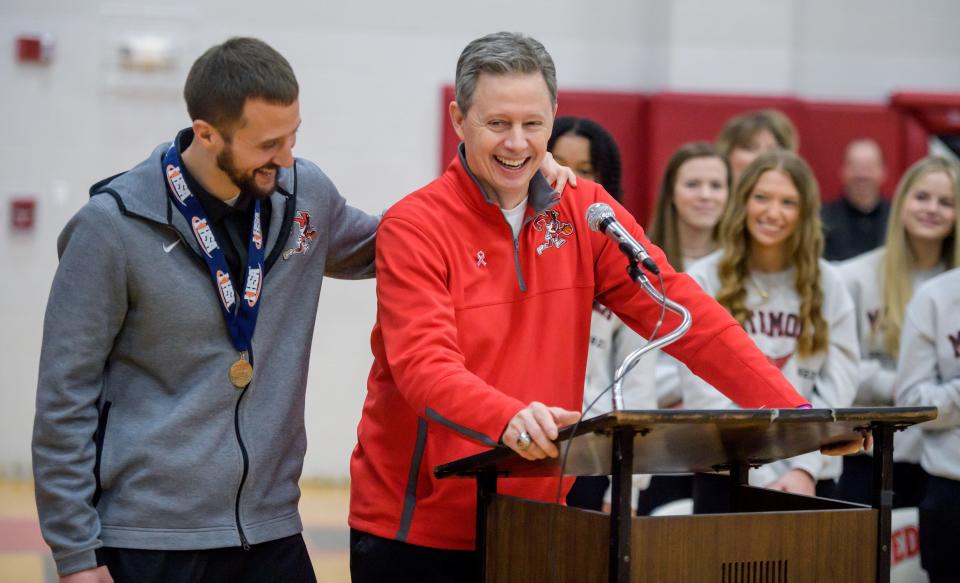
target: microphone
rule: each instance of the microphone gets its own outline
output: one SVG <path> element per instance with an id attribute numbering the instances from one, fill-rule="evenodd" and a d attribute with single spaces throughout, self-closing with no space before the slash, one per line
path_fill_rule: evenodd
<path id="1" fill-rule="evenodd" d="M 591 230 L 602 233 L 617 243 L 618 247 L 629 259 L 641 263 L 649 272 L 659 275 L 659 269 L 642 244 L 635 239 L 617 220 L 613 209 L 605 203 L 599 202 L 589 206 L 586 213 L 586 219 Z"/>

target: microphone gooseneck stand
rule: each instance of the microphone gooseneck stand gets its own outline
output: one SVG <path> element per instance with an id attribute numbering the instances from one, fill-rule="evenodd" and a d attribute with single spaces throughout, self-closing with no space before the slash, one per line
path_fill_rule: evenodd
<path id="1" fill-rule="evenodd" d="M 612 390 L 612 407 L 614 411 L 624 410 L 624 405 L 622 391 L 623 378 L 628 370 L 632 368 L 641 357 L 651 351 L 670 344 L 682 337 L 689 329 L 692 323 L 691 313 L 683 306 L 667 298 L 658 291 L 643 272 L 635 260 L 631 260 L 627 270 L 632 279 L 652 298 L 658 303 L 682 318 L 681 324 L 674 330 L 660 338 L 654 339 L 629 354 L 622 362 L 616 371 L 614 384 Z"/>
<path id="2" fill-rule="evenodd" d="M 632 500 L 633 452 L 635 432 L 631 427 L 615 428 L 611 437 L 611 500 L 609 562 L 608 581 L 612 583 L 629 583 L 630 576 Z M 655 288 L 640 268 L 636 260 L 631 257 L 628 269 L 629 276 L 665 310 L 669 310 L 682 318 L 681 324 L 675 329 L 660 338 L 655 338 L 655 332 L 651 336 L 651 341 L 627 356 L 617 370 L 612 391 L 613 411 L 624 410 L 622 391 L 622 377 L 644 355 L 652 350 L 673 343 L 687 332 L 692 322 L 691 314 L 685 307 L 667 298 Z M 657 327 L 662 323 L 663 313 Z M 662 277 L 659 282 L 663 288 Z"/>

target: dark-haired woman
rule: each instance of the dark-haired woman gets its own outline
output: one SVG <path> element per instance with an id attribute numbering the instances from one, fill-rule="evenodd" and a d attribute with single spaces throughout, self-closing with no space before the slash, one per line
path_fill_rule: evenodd
<path id="1" fill-rule="evenodd" d="M 597 182 L 618 201 L 622 201 L 620 153 L 615 141 L 602 126 L 586 118 L 570 117 L 558 117 L 555 122 L 548 149 L 559 164 L 570 167 L 579 177 Z M 593 417 L 611 410 L 611 394 L 599 395 L 612 384 L 616 368 L 628 354 L 646 342 L 603 305 L 594 302 L 586 373 L 583 405 L 585 409 L 599 396 L 599 401 L 588 411 L 584 412 L 585 417 Z M 653 354 L 646 356 L 624 379 L 622 391 L 627 409 L 656 409 L 656 395 L 653 384 Z M 609 496 L 609 478 L 605 476 L 582 476 L 577 479 L 567 498 L 568 505 L 596 510 L 604 508 L 605 497 Z M 634 480 L 634 494 L 632 499 L 636 501 L 636 492 L 646 480 L 637 476 Z"/>

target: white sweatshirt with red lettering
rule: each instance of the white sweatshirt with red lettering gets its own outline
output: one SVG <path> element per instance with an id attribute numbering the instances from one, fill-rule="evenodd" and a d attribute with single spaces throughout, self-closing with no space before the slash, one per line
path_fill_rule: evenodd
<path id="1" fill-rule="evenodd" d="M 939 414 L 937 419 L 921 424 L 922 442 L 921 464 L 925 471 L 939 477 L 960 481 L 960 269 L 953 269 L 930 280 L 918 288 L 906 311 L 901 335 L 899 364 L 895 385 L 895 403 L 899 406 L 937 406 Z"/>
<path id="2" fill-rule="evenodd" d="M 885 248 L 881 247 L 839 264 L 838 269 L 854 302 L 861 356 L 858 378 L 858 388 L 854 406 L 892 406 L 894 402 L 894 382 L 897 374 L 896 357 L 887 350 L 884 341 L 884 319 L 883 294 L 884 270 L 883 261 Z M 921 449 L 919 428 L 913 427 L 897 433 L 894 451 L 894 460 L 899 462 L 919 463 Z M 924 282 L 944 271 L 943 264 L 929 271 L 912 271 L 908 276 L 914 289 Z"/>
<path id="3" fill-rule="evenodd" d="M 803 358 L 797 352 L 797 341 L 801 328 L 799 313 L 800 298 L 795 286 L 795 271 L 793 267 L 777 273 L 752 272 L 746 283 L 747 294 L 746 305 L 752 314 L 743 327 L 772 364 L 779 368 L 794 388 L 817 408 L 841 408 L 851 406 L 854 401 L 860 350 L 858 344 L 853 303 L 836 268 L 821 259 L 820 266 L 823 295 L 823 316 L 829 327 L 829 343 L 827 349 Z M 812 453 L 769 464 L 750 473 L 750 484 L 766 487 L 792 469 L 804 470 L 818 480 L 839 478 L 842 468 L 841 458 Z M 685 409 L 715 409 L 736 408 L 735 404 L 710 385 L 689 372 L 681 371 L 681 385 Z M 720 289 L 718 267 L 722 251 L 709 256 L 691 268 L 688 273 L 711 295 L 716 296 Z"/>

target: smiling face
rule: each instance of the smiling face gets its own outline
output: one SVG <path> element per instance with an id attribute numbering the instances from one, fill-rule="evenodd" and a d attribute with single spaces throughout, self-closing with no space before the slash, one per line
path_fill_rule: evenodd
<path id="1" fill-rule="evenodd" d="M 217 165 L 241 191 L 262 198 L 269 197 L 276 188 L 278 167 L 292 167 L 294 161 L 292 150 L 296 142 L 296 133 L 300 123 L 299 104 L 297 100 L 289 105 L 278 105 L 259 99 L 248 99 L 244 106 L 243 114 L 238 126 L 230 132 L 223 132 L 223 145 L 216 157 Z"/>
<path id="2" fill-rule="evenodd" d="M 450 105 L 450 115 L 456 133 L 464 142 L 467 165 L 491 196 L 495 196 L 502 208 L 511 209 L 526 197 L 530 181 L 538 170 L 546 152 L 556 108 L 551 103 L 550 93 L 541 73 L 499 75 L 482 73 L 478 78 L 469 109 L 464 113 L 454 101 Z"/>
<path id="3" fill-rule="evenodd" d="M 730 151 L 729 160 L 734 180 L 737 180 L 744 169 L 760 155 L 779 147 L 777 140 L 773 133 L 769 130 L 765 128 L 761 128 L 752 135 L 746 143 L 739 145 L 735 145 Z"/>
<path id="4" fill-rule="evenodd" d="M 751 238 L 751 246 L 760 249 L 779 252 L 782 256 L 786 256 L 786 243 L 796 231 L 800 220 L 800 193 L 790 177 L 784 172 L 775 169 L 764 172 L 759 178 L 747 199 L 746 210 L 746 226 Z"/>
<path id="5" fill-rule="evenodd" d="M 944 172 L 934 171 L 920 176 L 908 191 L 904 200 L 900 218 L 909 239 L 919 241 L 938 242 L 943 240 L 952 233 L 956 220 L 956 197 L 950 177 Z"/>
<path id="6" fill-rule="evenodd" d="M 719 157 L 698 157 L 686 161 L 678 168 L 674 187 L 673 202 L 676 208 L 678 221 L 695 230 L 712 230 L 720 220 L 729 195 L 726 166 Z"/>

